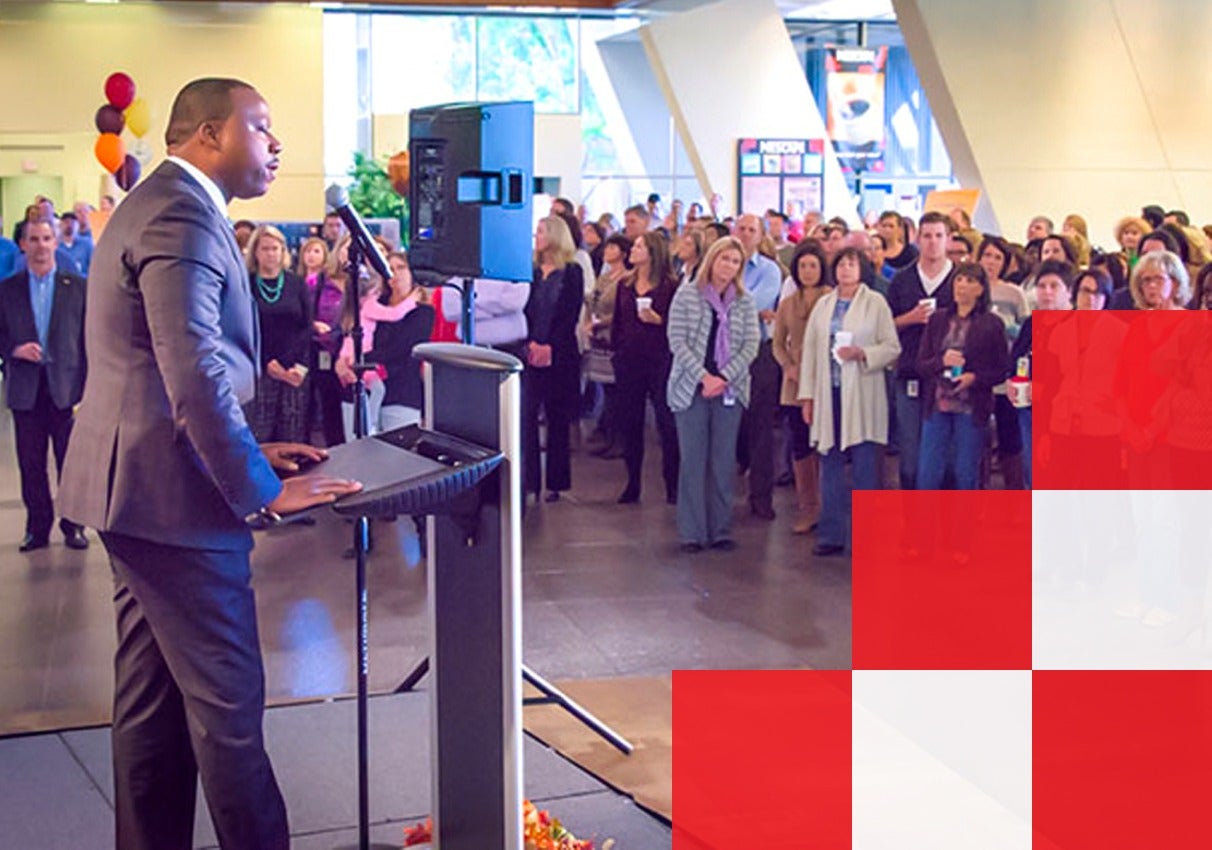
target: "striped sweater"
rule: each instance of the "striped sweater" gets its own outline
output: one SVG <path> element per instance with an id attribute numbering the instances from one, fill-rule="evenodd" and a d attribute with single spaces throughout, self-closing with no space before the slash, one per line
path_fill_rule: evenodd
<path id="1" fill-rule="evenodd" d="M 670 409 L 675 412 L 688 409 L 699 390 L 699 385 L 707 374 L 705 364 L 708 340 L 712 324 L 712 310 L 696 284 L 687 281 L 678 288 L 671 303 L 668 320 L 668 335 L 673 362 L 668 381 L 667 399 Z M 729 306 L 730 344 L 730 360 L 720 365 L 719 373 L 728 383 L 740 403 L 748 407 L 750 381 L 749 366 L 757 356 L 760 338 L 757 310 L 753 298 L 747 293 L 743 293 Z"/>

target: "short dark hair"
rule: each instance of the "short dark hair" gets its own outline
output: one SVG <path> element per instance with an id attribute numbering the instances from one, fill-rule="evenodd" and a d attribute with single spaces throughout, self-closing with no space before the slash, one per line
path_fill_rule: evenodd
<path id="1" fill-rule="evenodd" d="M 331 210 L 325 213 L 324 219 L 327 220 L 331 218 L 340 218 L 340 215 L 335 210 Z"/>
<path id="2" fill-rule="evenodd" d="M 70 211 L 66 211 L 59 216 L 60 221 L 67 220 L 76 221 L 79 219 L 74 212 Z"/>
<path id="3" fill-rule="evenodd" d="M 712 229 L 716 234 L 718 238 L 724 238 L 730 236 L 731 233 L 728 227 L 722 223 L 713 221 L 706 225 L 706 227 Z"/>
<path id="4" fill-rule="evenodd" d="M 1106 252 L 1096 251 L 1091 256 L 1090 267 L 1101 267 L 1107 272 L 1112 282 L 1114 290 L 1125 289 L 1128 285 L 1129 266 L 1127 258 L 1121 253 L 1117 251 L 1110 251 Z"/>
<path id="5" fill-rule="evenodd" d="M 1077 253 L 1075 247 L 1070 239 L 1059 233 L 1051 233 L 1040 240 L 1040 248 L 1042 253 L 1043 245 L 1050 241 L 1058 241 L 1060 242 L 1067 261 L 1072 265 L 1076 265 L 1077 259 Z"/>
<path id="6" fill-rule="evenodd" d="M 647 203 L 661 203 L 661 198 L 658 193 L 650 193 L 647 197 Z"/>
<path id="7" fill-rule="evenodd" d="M 959 263 L 955 270 L 954 279 L 961 277 L 978 282 L 982 287 L 982 292 L 977 301 L 976 312 L 988 312 L 991 304 L 991 286 L 986 272 L 978 263 L 970 262 Z"/>
<path id="8" fill-rule="evenodd" d="M 1173 239 L 1176 247 L 1171 251 L 1178 254 L 1184 265 L 1190 263 L 1190 246 L 1187 235 L 1183 232 L 1182 227 L 1176 224 L 1163 222 L 1163 224 L 1153 232 L 1158 233 L 1168 233 Z"/>
<path id="9" fill-rule="evenodd" d="M 1062 281 L 1066 289 L 1071 291 L 1073 282 L 1074 272 L 1074 268 L 1070 263 L 1057 260 L 1048 260 L 1041 263 L 1036 272 L 1036 280 L 1047 275 L 1054 275 L 1059 277 Z"/>
<path id="10" fill-rule="evenodd" d="M 557 197 L 553 200 L 552 205 L 561 207 L 569 213 L 575 214 L 576 208 L 572 201 L 570 199 L 560 196 L 562 197 Z"/>
<path id="11" fill-rule="evenodd" d="M 233 231 L 243 227 L 247 227 L 251 229 L 256 229 L 256 224 L 250 220 L 245 219 L 241 219 L 234 222 L 232 226 Z M 335 216 L 335 213 L 331 214 Z"/>
<path id="12" fill-rule="evenodd" d="M 858 248 L 853 246 L 847 246 L 839 250 L 833 259 L 829 269 L 831 281 L 835 286 L 837 279 L 836 270 L 841 260 L 847 257 L 853 257 L 858 263 L 860 270 L 860 278 L 861 280 L 865 256 L 863 252 Z"/>
<path id="13" fill-rule="evenodd" d="M 1178 242 L 1173 233 L 1163 227 L 1156 229 L 1152 232 L 1141 237 L 1140 243 L 1138 245 L 1138 252 L 1143 253 L 1140 249 L 1148 241 L 1157 241 L 1162 243 L 1167 251 L 1176 254 L 1180 253 Z"/>
<path id="14" fill-rule="evenodd" d="M 998 273 L 998 279 L 1004 279 L 1007 270 L 1011 261 L 1011 248 L 1008 242 L 1002 237 L 995 235 L 986 235 L 981 242 L 976 254 L 976 258 L 978 262 L 989 247 L 999 251 L 1003 258 L 1001 267 Z"/>
<path id="15" fill-rule="evenodd" d="M 1141 211 L 1141 217 L 1150 224 L 1152 228 L 1156 229 L 1164 222 L 1165 211 L 1160 205 L 1145 205 Z"/>
<path id="16" fill-rule="evenodd" d="M 645 206 L 640 204 L 629 206 L 624 212 L 624 217 L 628 214 L 634 214 L 646 219 L 651 217 L 649 212 Z"/>
<path id="17" fill-rule="evenodd" d="M 606 246 L 613 245 L 619 248 L 622 254 L 625 268 L 630 268 L 630 263 L 629 256 L 633 241 L 621 233 L 615 233 L 608 237 L 603 243 L 603 253 Z"/>
<path id="18" fill-rule="evenodd" d="M 1078 272 L 1073 281 L 1071 293 L 1074 305 L 1076 305 L 1078 291 L 1082 280 L 1088 277 L 1094 279 L 1097 289 L 1097 294 L 1101 294 L 1104 298 L 1103 310 L 1109 308 L 1113 290 L 1111 277 L 1107 270 L 1100 266 L 1092 266 Z"/>
<path id="19" fill-rule="evenodd" d="M 1179 209 L 1174 209 L 1165 213 L 1165 217 L 1172 217 L 1181 225 L 1185 227 L 1190 225 L 1190 218 L 1186 211 Z"/>
<path id="20" fill-rule="evenodd" d="M 949 235 L 949 240 L 960 241 L 966 248 L 966 252 L 970 255 L 973 249 L 970 239 L 958 231 L 954 231 Z"/>
<path id="21" fill-rule="evenodd" d="M 193 135 L 202 124 L 211 121 L 225 122 L 231 114 L 233 107 L 231 92 L 237 89 L 256 90 L 250 84 L 234 78 L 200 78 L 189 83 L 179 91 L 173 103 L 165 136 L 166 145 L 170 148 L 183 143 Z"/>
<path id="22" fill-rule="evenodd" d="M 924 226 L 928 224 L 941 224 L 948 229 L 949 233 L 953 223 L 950 218 L 941 212 L 935 211 L 931 211 L 923 214 L 919 220 L 918 225 L 919 234 Z"/>
<path id="23" fill-rule="evenodd" d="M 803 256 L 808 255 L 816 257 L 820 265 L 821 271 L 821 278 L 819 286 L 832 286 L 832 277 L 830 265 L 827 260 L 823 249 L 819 241 L 813 238 L 804 238 L 797 243 L 789 261 L 789 268 L 790 278 L 798 290 L 803 287 L 798 278 L 799 261 Z"/>

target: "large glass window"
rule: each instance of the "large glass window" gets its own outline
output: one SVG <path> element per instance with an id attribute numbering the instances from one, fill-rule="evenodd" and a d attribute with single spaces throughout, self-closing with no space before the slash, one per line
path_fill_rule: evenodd
<path id="1" fill-rule="evenodd" d="M 393 151 L 374 149 L 374 133 L 383 129 L 398 136 L 400 123 L 413 108 L 444 102 L 487 100 L 532 100 L 538 113 L 579 115 L 582 129 L 581 196 L 592 214 L 617 212 L 657 191 L 664 200 L 703 201 L 696 176 L 638 39 L 639 16 L 593 17 L 529 14 L 462 14 L 334 11 L 325 15 L 325 169 L 328 180 L 343 179 L 353 160 L 353 151 L 382 155 Z M 855 23 L 789 21 L 788 30 L 804 61 L 805 73 L 825 115 L 825 45 L 887 45 L 884 152 L 880 173 L 851 174 L 852 190 L 869 206 L 887 206 L 886 194 L 898 199 L 951 182 L 951 164 L 896 23 Z"/>

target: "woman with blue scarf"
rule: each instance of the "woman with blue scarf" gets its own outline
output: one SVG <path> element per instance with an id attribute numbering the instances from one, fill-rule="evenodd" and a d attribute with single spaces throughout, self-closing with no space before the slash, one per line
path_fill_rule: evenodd
<path id="1" fill-rule="evenodd" d="M 707 547 L 723 550 L 736 548 L 731 533 L 736 443 L 742 412 L 749 400 L 749 367 L 758 352 L 760 330 L 755 302 L 744 290 L 742 275 L 745 253 L 739 241 L 729 236 L 712 243 L 695 278 L 679 287 L 669 308 L 668 335 L 673 362 L 668 381 L 668 403 L 675 416 L 681 461 L 678 480 L 677 523 L 683 552 L 697 552 Z"/>

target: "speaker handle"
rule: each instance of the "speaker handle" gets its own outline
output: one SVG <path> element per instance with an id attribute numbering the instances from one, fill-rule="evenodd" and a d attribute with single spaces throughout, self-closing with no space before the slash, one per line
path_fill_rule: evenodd
<path id="1" fill-rule="evenodd" d="M 525 188 L 527 183 L 525 173 L 522 169 L 503 169 L 501 173 L 505 189 L 505 196 L 502 206 L 506 208 L 522 208 L 526 202 Z"/>

